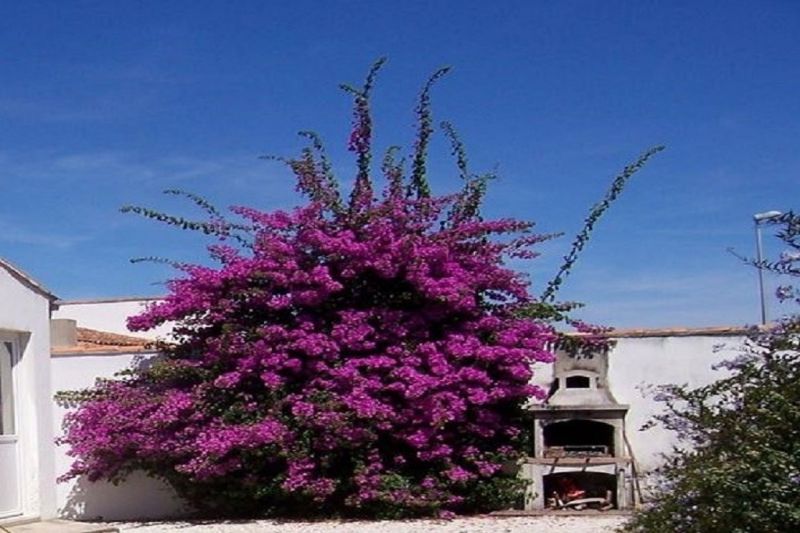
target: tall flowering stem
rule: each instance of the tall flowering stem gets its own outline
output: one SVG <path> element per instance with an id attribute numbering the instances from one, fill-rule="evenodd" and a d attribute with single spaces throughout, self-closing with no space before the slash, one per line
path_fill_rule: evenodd
<path id="1" fill-rule="evenodd" d="M 372 65 L 364 84 L 359 90 L 347 85 L 342 85 L 342 89 L 354 95 L 354 114 L 353 125 L 348 146 L 349 150 L 355 153 L 357 158 L 357 173 L 349 205 L 350 213 L 362 211 L 368 207 L 373 198 L 372 182 L 370 175 L 370 165 L 372 157 L 371 147 L 372 137 L 372 119 L 369 104 L 370 95 L 378 72 L 386 62 L 386 58 L 381 58 Z"/>
<path id="2" fill-rule="evenodd" d="M 418 105 L 416 109 L 418 129 L 412 166 L 411 180 L 409 188 L 409 193 L 419 199 L 430 197 L 431 192 L 427 177 L 427 150 L 433 130 L 433 123 L 430 92 L 434 84 L 449 72 L 450 67 L 443 67 L 436 71 L 426 82 L 420 94 Z"/>
<path id="3" fill-rule="evenodd" d="M 387 183 L 385 193 L 389 198 L 400 199 L 404 192 L 403 159 L 397 160 L 397 154 L 402 148 L 394 144 L 388 148 L 385 153 L 381 168 Z"/>
<path id="4" fill-rule="evenodd" d="M 342 210 L 342 205 L 339 185 L 334 174 L 323 143 L 321 139 L 317 133 L 312 131 L 300 131 L 299 135 L 308 139 L 311 144 L 311 148 L 316 155 L 316 159 L 308 149 L 305 151 L 307 159 L 310 159 L 314 173 L 317 176 L 307 193 L 312 200 L 320 202 L 324 206 L 332 212 L 336 214 L 341 214 Z"/>
<path id="5" fill-rule="evenodd" d="M 497 177 L 493 174 L 472 175 L 468 168 L 468 160 L 465 147 L 453 125 L 449 122 L 445 121 L 441 123 L 441 128 L 449 139 L 451 144 L 452 153 L 455 157 L 460 176 L 464 184 L 461 192 L 450 213 L 448 218 L 451 223 L 456 225 L 466 220 L 479 216 L 480 207 L 487 189 L 488 181 Z"/>

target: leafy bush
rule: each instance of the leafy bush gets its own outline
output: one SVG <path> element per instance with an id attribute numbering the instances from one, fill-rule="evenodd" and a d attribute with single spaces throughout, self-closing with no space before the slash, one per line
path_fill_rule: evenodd
<path id="1" fill-rule="evenodd" d="M 800 316 L 791 316 L 783 319 L 770 330 L 755 330 L 737 357 L 720 365 L 729 372 L 727 376 L 707 386 L 693 389 L 679 386 L 665 387 L 660 394 L 668 410 L 657 419 L 664 426 L 678 433 L 682 444 L 672 454 L 660 473 L 662 485 L 654 501 L 627 525 L 626 530 L 634 532 L 743 532 L 762 533 L 800 531 Z M 792 276 L 800 276 L 800 216 L 789 213 L 772 222 L 781 226 L 779 237 L 792 249 L 777 262 L 759 265 L 775 272 Z M 800 303 L 800 294 L 790 286 L 779 288 L 779 298 Z"/>
<path id="2" fill-rule="evenodd" d="M 308 202 L 293 211 L 262 212 L 245 206 L 231 209 L 245 221 L 232 224 L 200 197 L 188 196 L 209 213 L 208 221 L 194 222 L 135 207 L 125 209 L 221 238 L 208 249 L 219 266 L 177 265 L 185 275 L 170 282 L 168 296 L 128 322 L 132 330 L 144 330 L 174 320 L 174 343 L 164 345 L 162 358 L 76 396 L 80 407 L 68 415 L 65 441 L 77 459 L 67 475 L 118 481 L 138 468 L 165 480 L 205 513 L 236 515 L 292 514 L 401 516 L 487 510 L 512 503 L 521 483 L 500 470 L 520 452 L 523 404 L 543 392 L 530 384 L 532 363 L 552 360 L 548 345 L 556 336 L 548 323 L 516 315 L 530 301 L 525 278 L 502 265 L 505 257 L 532 257 L 529 247 L 545 238 L 530 232 L 532 224 L 513 220 L 483 220 L 478 212 L 489 177 L 469 174 L 460 143 L 449 127 L 464 185 L 459 194 L 431 197 L 426 175 L 426 152 L 432 129 L 428 91 L 445 70 L 437 72 L 424 88 L 417 111 L 419 122 L 410 175 L 406 177 L 391 148 L 382 163 L 387 185 L 379 196 L 373 191 L 369 97 L 379 62 L 361 88 L 344 87 L 354 98 L 354 125 L 348 148 L 356 154 L 358 172 L 349 201 L 344 201 L 318 138 L 306 132 L 311 145 L 296 159 L 285 159 Z"/>

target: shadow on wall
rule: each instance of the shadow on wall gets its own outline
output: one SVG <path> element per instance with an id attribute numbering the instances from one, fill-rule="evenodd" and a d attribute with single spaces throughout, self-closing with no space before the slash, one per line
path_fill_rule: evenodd
<path id="1" fill-rule="evenodd" d="M 75 481 L 60 512 L 61 518 L 83 520 L 152 520 L 185 517 L 191 513 L 191 508 L 176 495 L 172 488 L 165 483 L 150 477 L 139 471 L 130 475 L 125 482 L 115 485 L 105 481 L 91 482 L 83 476 Z"/>

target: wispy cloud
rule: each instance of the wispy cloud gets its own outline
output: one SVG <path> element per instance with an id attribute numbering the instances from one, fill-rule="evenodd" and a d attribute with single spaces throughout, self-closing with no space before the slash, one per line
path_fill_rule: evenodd
<path id="1" fill-rule="evenodd" d="M 614 276 L 603 273 L 585 273 L 567 295 L 589 304 L 580 314 L 588 320 L 620 327 L 703 325 L 719 325 L 752 323 L 757 319 L 755 281 L 752 272 L 732 264 L 731 269 L 708 270 L 694 275 L 676 271 L 633 272 L 620 269 Z"/>
<path id="2" fill-rule="evenodd" d="M 0 180 L 7 202 L 1 213 L 6 213 L 5 219 L 0 218 L 0 242 L 68 247 L 82 241 L 69 233 L 39 231 L 43 221 L 57 221 L 56 229 L 67 227 L 79 232 L 109 239 L 114 232 L 130 230 L 130 218 L 119 215 L 118 210 L 122 205 L 131 204 L 143 205 L 190 216 L 197 215 L 190 206 L 175 198 L 166 198 L 160 193 L 166 189 L 180 188 L 204 196 L 220 208 L 245 204 L 263 208 L 285 208 L 296 204 L 297 198 L 292 182 L 284 167 L 259 160 L 251 154 L 233 154 L 203 157 L 181 154 L 167 155 L 151 159 L 122 152 L 106 151 L 102 152 L 59 153 L 37 152 L 24 155 L 0 153 Z"/>
<path id="3" fill-rule="evenodd" d="M 11 222 L 0 218 L 0 242 L 11 244 L 17 244 L 31 246 L 38 246 L 62 249 L 67 249 L 71 248 L 77 244 L 91 240 L 92 236 L 84 234 L 59 233 L 55 232 L 35 230 L 29 227 Z"/>
<path id="4" fill-rule="evenodd" d="M 233 154 L 203 157 L 179 154 L 162 156 L 149 159 L 143 156 L 119 151 L 110 151 L 63 153 L 41 152 L 22 154 L 0 153 L 0 180 L 32 181 L 67 182 L 108 181 L 144 185 L 158 185 L 171 186 L 177 183 L 194 181 L 200 183 L 217 180 L 225 181 L 226 185 L 256 185 L 260 182 L 276 182 L 283 169 L 278 165 L 270 165 L 251 154 Z"/>
<path id="5" fill-rule="evenodd" d="M 134 92 L 110 92 L 106 94 L 81 94 L 68 97 L 0 97 L 0 115 L 10 119 L 18 119 L 26 121 L 48 122 L 87 122 L 106 121 L 130 118 L 157 111 L 159 98 L 156 91 L 143 90 Z M 119 102 L 126 102 L 122 106 Z"/>
<path id="6" fill-rule="evenodd" d="M 728 286 L 734 281 L 741 281 L 742 275 L 732 269 L 725 272 L 706 272 L 694 275 L 688 275 L 672 272 L 657 271 L 641 273 L 620 272 L 613 275 L 594 273 L 591 285 L 595 287 L 601 287 L 603 292 L 618 294 L 654 293 L 669 294 L 697 293 L 722 288 Z"/>
<path id="7" fill-rule="evenodd" d="M 176 75 L 175 70 L 158 65 L 154 57 L 143 57 L 138 60 L 125 63 L 87 64 L 79 63 L 47 65 L 56 79 L 70 80 L 67 85 L 56 83 L 38 86 L 36 90 L 23 92 L 0 88 L 0 115 L 7 118 L 41 122 L 91 122 L 133 118 L 157 111 L 166 98 L 173 94 L 177 86 L 189 79 Z"/>

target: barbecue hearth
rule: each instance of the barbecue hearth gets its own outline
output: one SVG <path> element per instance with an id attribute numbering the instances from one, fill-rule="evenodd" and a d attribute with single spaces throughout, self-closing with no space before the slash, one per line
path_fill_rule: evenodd
<path id="1" fill-rule="evenodd" d="M 523 466 L 523 475 L 532 481 L 525 503 L 525 509 L 608 509 L 612 508 L 625 509 L 635 505 L 631 460 L 625 444 L 625 417 L 629 406 L 617 403 L 609 388 L 607 377 L 607 353 L 574 355 L 559 352 L 554 367 L 554 380 L 550 396 L 544 404 L 532 407 L 534 430 L 534 450 Z"/>

